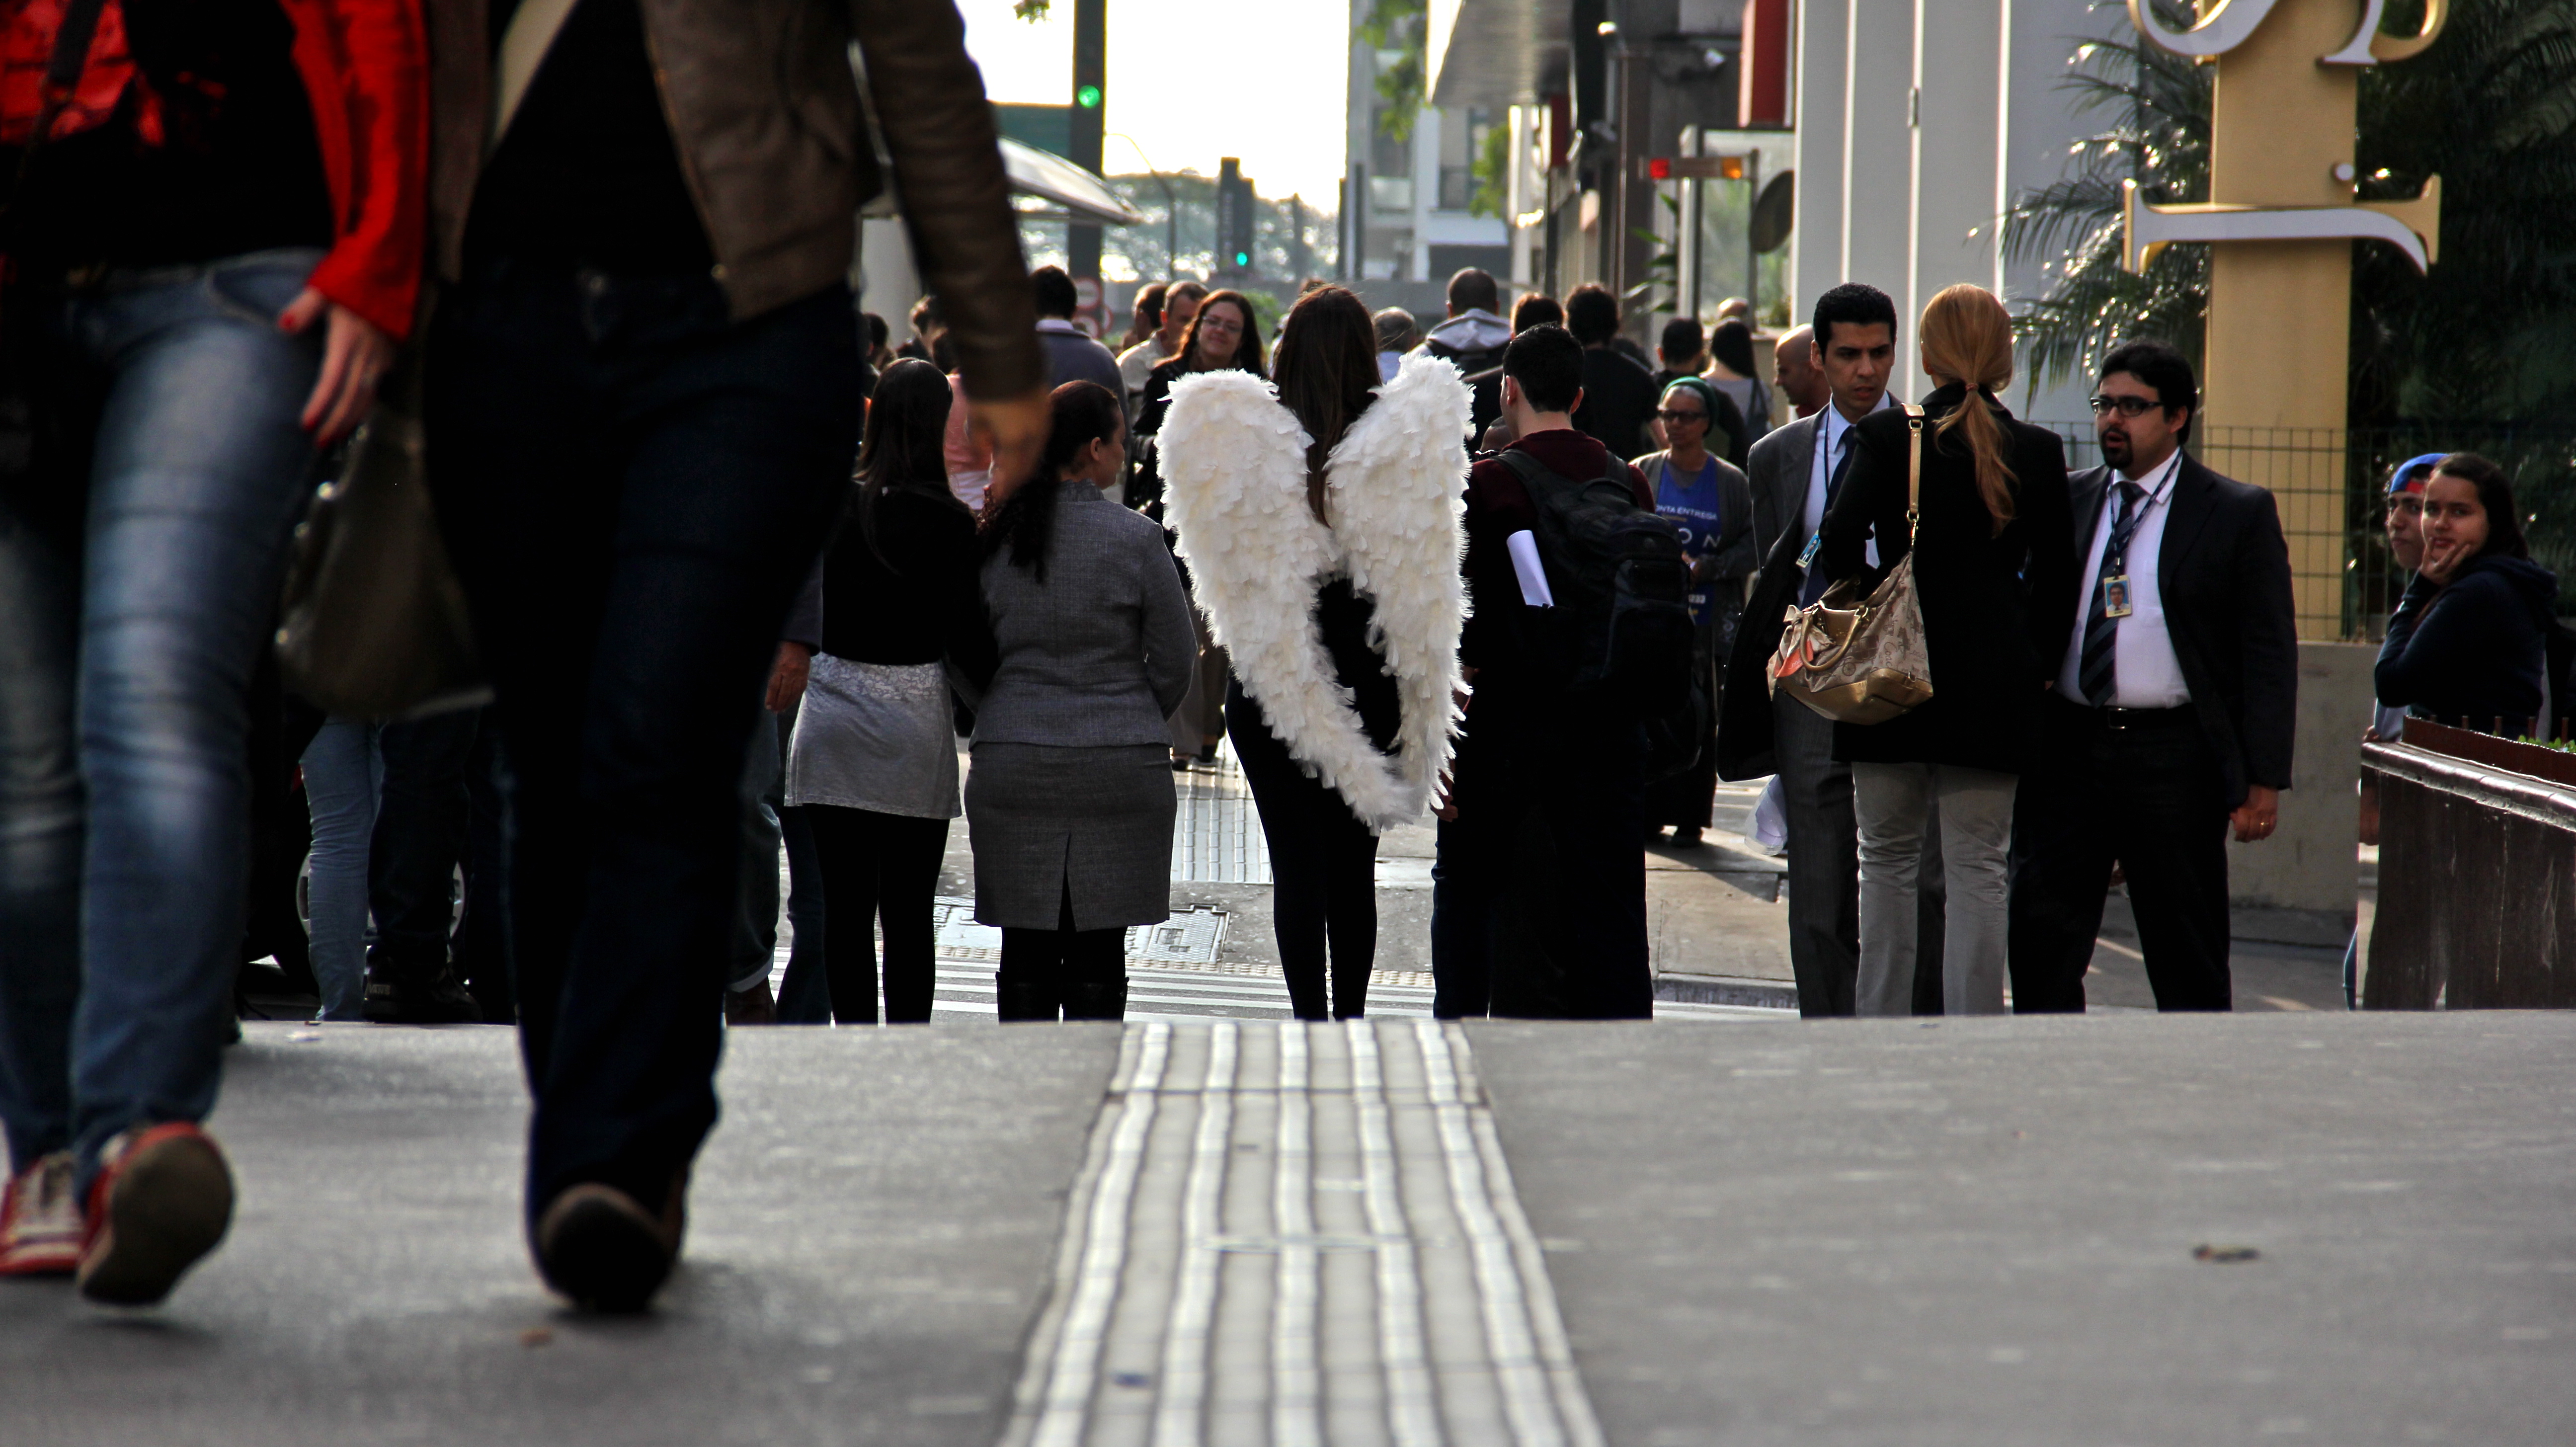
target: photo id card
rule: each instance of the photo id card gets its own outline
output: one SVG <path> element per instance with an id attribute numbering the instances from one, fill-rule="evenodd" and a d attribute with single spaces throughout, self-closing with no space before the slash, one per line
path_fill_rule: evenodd
<path id="1" fill-rule="evenodd" d="M 2110 619 L 2120 619 L 2133 615 L 2130 580 L 2125 574 L 2102 577 L 2104 616 Z"/>

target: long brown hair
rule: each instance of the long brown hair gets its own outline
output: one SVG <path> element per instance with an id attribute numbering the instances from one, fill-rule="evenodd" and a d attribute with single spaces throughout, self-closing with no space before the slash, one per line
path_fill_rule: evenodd
<path id="1" fill-rule="evenodd" d="M 1283 321 L 1274 362 L 1274 377 L 1282 404 L 1295 414 L 1311 440 L 1306 455 L 1309 504 L 1316 518 L 1330 525 L 1325 513 L 1326 463 L 1333 448 L 1374 399 L 1379 380 L 1374 321 L 1357 295 L 1339 286 L 1325 284 L 1301 296 Z"/>
<path id="2" fill-rule="evenodd" d="M 1266 375 L 1258 315 L 1249 299 L 1238 291 L 1227 289 L 1208 294 L 1201 300 L 1176 353 L 1182 375 L 1203 370 L 1198 347 L 1200 326 L 1212 307 L 1222 303 L 1235 306 L 1243 320 L 1243 328 L 1231 366 L 1258 376 Z"/>
<path id="3" fill-rule="evenodd" d="M 943 451 L 944 435 L 954 399 L 949 379 L 928 362 L 906 357 L 892 364 L 878 380 L 867 413 L 857 465 L 857 482 L 850 501 L 850 515 L 873 552 L 896 574 L 905 571 L 877 545 L 877 527 L 883 500 L 889 492 L 907 492 L 938 500 L 962 513 L 968 511 L 949 489 Z"/>
<path id="4" fill-rule="evenodd" d="M 2010 318 L 2000 300 L 1981 287 L 1963 283 L 1942 289 L 1922 311 L 1918 333 L 1923 368 L 1938 384 L 1961 383 L 1968 389 L 1960 404 L 1935 426 L 1936 437 L 1958 431 L 1964 434 L 1974 463 L 1976 487 L 1998 534 L 2015 517 L 2014 474 L 2008 462 L 2008 438 L 1988 395 L 2009 386 L 2013 370 L 2013 342 Z"/>

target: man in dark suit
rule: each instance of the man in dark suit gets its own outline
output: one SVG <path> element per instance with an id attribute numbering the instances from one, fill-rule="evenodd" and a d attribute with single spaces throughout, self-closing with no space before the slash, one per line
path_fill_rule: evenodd
<path id="1" fill-rule="evenodd" d="M 1801 703 L 1773 694 L 1764 675 L 1788 606 L 1822 593 L 1822 575 L 1801 565 L 1843 474 L 1851 425 L 1891 403 L 1886 387 L 1894 366 L 1897 324 L 1893 301 L 1873 287 L 1848 283 L 1825 292 L 1815 307 L 1811 358 L 1831 391 L 1827 405 L 1764 436 L 1747 458 L 1756 542 L 1766 559 L 1731 656 L 1718 745 L 1720 774 L 1731 780 L 1778 774 L 1787 825 L 1790 951 L 1804 1016 L 1852 1015 L 1858 956 L 1858 861 L 1850 770 L 1832 758 L 1833 725 Z"/>
<path id="2" fill-rule="evenodd" d="M 2216 474 L 2181 451 L 2197 406 L 2196 384 L 2188 361 L 2160 342 L 2130 342 L 2106 357 L 2092 407 L 2106 465 L 2070 479 L 2081 577 L 2076 595 L 2032 603 L 2070 610 L 2076 627 L 2046 714 L 2038 756 L 2024 773 L 2016 810 L 2009 962 L 2016 1012 L 2078 1011 L 2113 863 L 2123 869 L 2148 973 L 2160 1010 L 2228 1010 L 2231 1006 L 2226 830 L 2242 843 L 2270 837 L 2293 758 L 2297 648 L 2290 564 L 2271 493 Z"/>

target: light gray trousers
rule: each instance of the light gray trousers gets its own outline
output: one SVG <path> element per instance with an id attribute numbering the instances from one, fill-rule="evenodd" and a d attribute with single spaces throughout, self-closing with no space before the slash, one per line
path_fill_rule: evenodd
<path id="1" fill-rule="evenodd" d="M 1851 765 L 1858 836 L 1860 939 L 1856 1015 L 1910 1015 L 1917 950 L 1917 890 L 1926 822 L 1936 800 L 1941 856 L 1947 893 L 1942 969 L 1945 1014 L 2002 1013 L 2008 924 L 2008 855 L 2017 778 L 2010 774 L 1940 765 L 1857 763 Z"/>

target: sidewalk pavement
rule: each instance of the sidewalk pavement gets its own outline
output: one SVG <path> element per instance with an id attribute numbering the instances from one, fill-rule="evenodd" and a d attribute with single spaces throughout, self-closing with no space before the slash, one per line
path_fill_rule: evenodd
<path id="1" fill-rule="evenodd" d="M 0 1442 L 40 1444 L 930 1444 L 1307 1441 L 1889 1447 L 2254 1442 L 2556 1444 L 2576 1439 L 2576 1247 L 2565 1213 L 2576 1179 L 2575 1016 L 2495 1013 L 1828 1022 L 1105 1025 L 741 1031 L 728 1043 L 723 1122 L 697 1168 L 688 1256 L 654 1316 L 596 1321 L 553 1304 L 529 1272 L 517 1222 L 524 1100 L 507 1031 L 250 1025 L 212 1127 L 232 1152 L 243 1191 L 233 1238 L 155 1312 L 101 1313 L 55 1282 L 0 1282 Z"/>

